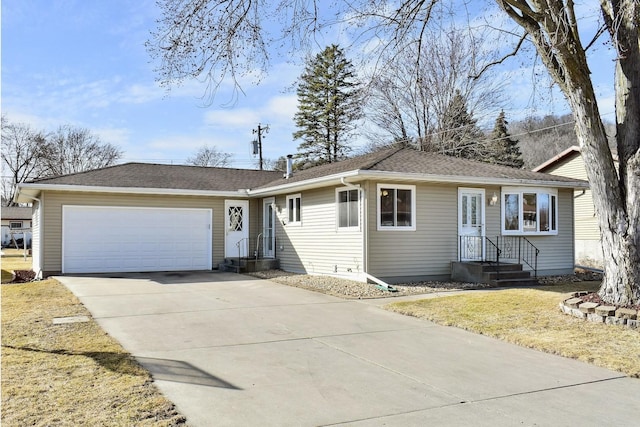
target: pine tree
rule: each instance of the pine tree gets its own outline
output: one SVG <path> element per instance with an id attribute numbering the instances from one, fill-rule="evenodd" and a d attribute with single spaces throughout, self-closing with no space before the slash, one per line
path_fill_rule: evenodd
<path id="1" fill-rule="evenodd" d="M 354 67 L 337 45 L 331 45 L 307 62 L 297 89 L 297 94 L 299 103 L 298 110 L 294 117 L 295 123 L 298 129 L 293 135 L 294 139 L 303 139 L 298 147 L 297 164 L 303 167 L 335 162 L 344 159 L 351 149 L 345 140 L 354 127 L 354 123 L 361 115 L 359 86 L 355 80 Z"/>
<path id="2" fill-rule="evenodd" d="M 496 119 L 494 128 L 489 139 L 487 162 L 518 168 L 522 168 L 524 163 L 521 152 L 518 146 L 518 141 L 512 139 L 508 132 L 507 127 L 508 123 L 503 110 Z"/>
<path id="3" fill-rule="evenodd" d="M 486 156 L 486 150 L 484 142 L 485 138 L 483 132 L 477 125 L 477 120 L 473 118 L 472 114 L 468 112 L 467 103 L 464 97 L 457 89 L 443 116 L 442 122 L 440 126 L 440 131 L 436 136 L 436 146 L 439 152 L 443 154 L 455 157 L 470 158 L 481 160 Z"/>

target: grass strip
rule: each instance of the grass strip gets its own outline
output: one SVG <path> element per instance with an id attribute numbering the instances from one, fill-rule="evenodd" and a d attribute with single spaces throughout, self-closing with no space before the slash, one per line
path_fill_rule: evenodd
<path id="1" fill-rule="evenodd" d="M 558 305 L 571 292 L 579 290 L 596 291 L 600 284 L 591 282 L 581 282 L 562 285 L 546 286 L 528 289 L 515 289 L 465 293 L 460 295 L 414 301 L 392 303 L 386 306 L 388 310 L 432 321 L 441 325 L 458 327 L 473 332 L 501 339 L 518 345 L 587 362 L 598 366 L 622 372 L 631 377 L 640 378 L 640 331 L 621 326 L 600 324 L 584 321 L 560 312 Z"/>
<path id="2" fill-rule="evenodd" d="M 120 426 L 172 426 L 185 425 L 185 419 L 152 383 L 150 375 L 113 339 L 103 331 L 95 321 L 54 325 L 53 318 L 60 317 L 90 315 L 78 299 L 55 279 L 22 284 L 2 284 L 2 305 L 1 396 L 2 397 L 2 426 L 89 425 Z M 12 260 L 3 258 L 2 272 L 9 269 Z"/>

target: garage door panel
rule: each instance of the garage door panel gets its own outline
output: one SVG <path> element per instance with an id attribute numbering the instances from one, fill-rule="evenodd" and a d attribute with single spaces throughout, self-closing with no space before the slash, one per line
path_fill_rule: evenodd
<path id="1" fill-rule="evenodd" d="M 211 269 L 211 209 L 196 209 L 108 207 L 65 206 L 63 218 L 63 272 L 68 273 L 158 271 Z"/>

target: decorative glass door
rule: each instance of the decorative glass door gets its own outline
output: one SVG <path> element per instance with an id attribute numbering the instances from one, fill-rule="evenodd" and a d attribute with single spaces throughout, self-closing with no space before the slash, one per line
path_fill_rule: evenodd
<path id="1" fill-rule="evenodd" d="M 245 200 L 225 200 L 225 257 L 248 257 L 249 207 L 249 202 Z"/>
<path id="2" fill-rule="evenodd" d="M 482 260 L 484 252 L 485 222 L 484 201 L 485 189 L 466 189 L 462 188 L 458 190 L 459 196 L 459 210 L 458 214 L 459 220 L 459 256 L 461 261 Z"/>
<path id="3" fill-rule="evenodd" d="M 263 257 L 268 258 L 275 258 L 275 200 L 274 198 L 263 199 L 263 234 L 262 239 Z"/>

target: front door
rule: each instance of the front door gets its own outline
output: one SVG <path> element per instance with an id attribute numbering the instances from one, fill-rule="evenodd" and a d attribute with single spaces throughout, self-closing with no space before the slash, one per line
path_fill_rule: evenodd
<path id="1" fill-rule="evenodd" d="M 274 258 L 275 256 L 275 200 L 274 198 L 263 199 L 263 239 L 262 243 L 263 247 L 263 257 L 268 258 Z"/>
<path id="2" fill-rule="evenodd" d="M 249 218 L 249 202 L 245 200 L 225 200 L 225 257 L 229 258 L 242 257 L 248 257 Z"/>
<path id="3" fill-rule="evenodd" d="M 460 188 L 458 192 L 459 205 L 458 219 L 459 217 L 459 256 L 461 261 L 482 260 L 484 252 L 485 222 L 484 200 L 485 194 L 484 189 Z"/>

